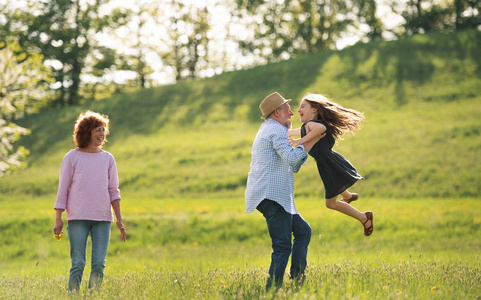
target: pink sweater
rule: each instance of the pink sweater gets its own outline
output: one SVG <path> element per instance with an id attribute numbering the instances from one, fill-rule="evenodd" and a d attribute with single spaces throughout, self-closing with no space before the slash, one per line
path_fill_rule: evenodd
<path id="1" fill-rule="evenodd" d="M 82 220 L 105 221 L 113 222 L 113 216 L 111 208 L 111 202 L 120 198 L 120 192 L 118 188 L 119 183 L 115 159 L 109 152 L 103 151 L 99 153 L 90 153 L 82 152 L 77 149 L 71 149 L 65 156 L 62 162 L 59 179 L 59 184 L 56 202 L 54 206 L 55 209 L 66 209 L 67 220 Z"/>

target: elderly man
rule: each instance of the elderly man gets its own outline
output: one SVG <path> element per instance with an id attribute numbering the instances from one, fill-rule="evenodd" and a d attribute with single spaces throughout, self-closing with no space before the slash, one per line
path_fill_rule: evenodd
<path id="1" fill-rule="evenodd" d="M 293 173 L 297 173 L 305 162 L 308 156 L 302 145 L 292 148 L 288 140 L 288 130 L 291 125 L 290 119 L 293 114 L 288 103 L 292 100 L 287 100 L 276 92 L 266 97 L 259 106 L 262 113 L 262 118 L 267 120 L 260 127 L 252 147 L 252 160 L 245 193 L 246 206 L 245 210 L 248 214 L 256 209 L 265 217 L 273 248 L 266 287 L 268 290 L 274 283 L 277 288 L 282 285 L 285 271 L 289 258 L 292 252 L 290 276 L 293 280 L 302 281 L 307 263 L 306 258 L 311 235 L 311 228 L 303 218 L 298 214 L 294 200 L 294 188 Z M 292 235 L 294 235 L 293 245 L 291 241 Z M 316 143 L 319 139 L 310 142 Z"/>

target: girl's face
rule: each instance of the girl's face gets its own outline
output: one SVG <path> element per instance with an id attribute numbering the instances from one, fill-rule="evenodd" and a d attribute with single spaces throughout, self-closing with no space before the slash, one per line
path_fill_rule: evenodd
<path id="1" fill-rule="evenodd" d="M 300 121 L 303 123 L 305 123 L 311 120 L 315 119 L 315 118 L 317 114 L 317 109 L 312 107 L 310 103 L 308 101 L 304 100 L 302 100 L 300 104 L 300 106 L 297 112 L 298 112 L 300 117 Z"/>
<path id="2" fill-rule="evenodd" d="M 91 134 L 91 138 L 90 145 L 93 145 L 98 147 L 102 145 L 104 141 L 105 137 L 105 129 L 103 125 L 92 129 Z"/>

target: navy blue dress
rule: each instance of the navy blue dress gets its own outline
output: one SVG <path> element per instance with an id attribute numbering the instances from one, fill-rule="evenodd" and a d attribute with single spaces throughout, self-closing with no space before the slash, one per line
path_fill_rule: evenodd
<path id="1" fill-rule="evenodd" d="M 316 161 L 319 173 L 323 182 L 325 190 L 325 198 L 327 199 L 335 197 L 358 181 L 363 178 L 346 158 L 332 149 L 335 143 L 335 139 L 333 136 L 329 125 L 320 120 L 312 120 L 308 122 L 315 122 L 323 124 L 326 128 L 326 135 L 313 146 L 309 153 Z M 305 123 L 301 128 L 301 138 L 306 135 Z"/>

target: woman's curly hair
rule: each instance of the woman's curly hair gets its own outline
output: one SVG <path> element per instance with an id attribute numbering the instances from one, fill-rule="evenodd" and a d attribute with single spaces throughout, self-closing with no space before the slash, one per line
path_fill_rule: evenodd
<path id="1" fill-rule="evenodd" d="M 104 139 L 101 146 L 107 141 L 106 137 L 109 132 L 109 121 L 108 116 L 104 115 L 95 112 L 89 111 L 80 114 L 76 122 L 74 129 L 73 139 L 75 143 L 77 148 L 85 148 L 89 145 L 91 138 L 91 134 L 92 130 L 103 125 L 105 129 L 105 134 Z"/>

